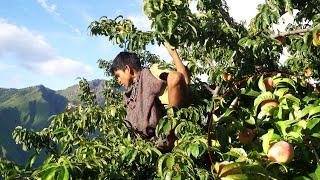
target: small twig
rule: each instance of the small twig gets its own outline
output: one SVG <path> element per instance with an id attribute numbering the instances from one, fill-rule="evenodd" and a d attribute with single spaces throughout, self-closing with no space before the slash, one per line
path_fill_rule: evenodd
<path id="1" fill-rule="evenodd" d="M 232 102 L 229 107 L 231 109 L 235 109 L 235 108 L 237 105 L 239 98 L 239 96 L 237 96 Z"/>
<path id="2" fill-rule="evenodd" d="M 213 89 L 206 83 L 201 81 L 197 78 L 194 79 L 196 83 L 199 83 L 204 87 L 213 95 L 215 95 L 215 90 L 217 89 Z"/>
<path id="3" fill-rule="evenodd" d="M 215 92 L 216 91 L 211 88 L 210 87 L 207 83 L 203 83 L 203 85 L 207 90 L 211 92 L 211 94 L 215 95 L 214 94 Z"/>
<path id="4" fill-rule="evenodd" d="M 221 88 L 220 86 L 216 86 L 216 88 L 214 90 L 213 94 L 214 96 L 218 96 L 219 92 Z"/>
<path id="5" fill-rule="evenodd" d="M 234 109 L 236 107 L 237 103 L 239 100 L 239 96 L 237 96 L 231 103 L 228 108 L 230 109 Z M 219 116 L 217 120 L 218 123 L 224 116 L 224 114 L 223 114 Z"/>
<path id="6" fill-rule="evenodd" d="M 305 33 L 311 31 L 311 28 L 306 28 L 308 29 L 300 29 L 291 31 L 278 33 L 278 34 L 273 36 L 273 38 L 277 38 L 282 36 L 282 37 L 295 34 Z"/>
<path id="7" fill-rule="evenodd" d="M 308 146 L 310 147 L 314 154 L 316 158 L 318 166 L 319 164 L 320 166 L 320 161 L 319 156 L 316 151 L 314 147 L 312 145 Z"/>

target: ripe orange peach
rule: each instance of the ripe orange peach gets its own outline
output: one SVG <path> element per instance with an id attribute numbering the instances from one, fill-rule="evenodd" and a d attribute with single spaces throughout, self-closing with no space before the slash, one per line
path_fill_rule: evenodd
<path id="1" fill-rule="evenodd" d="M 264 81 L 264 85 L 265 83 L 266 90 L 273 90 L 273 79 L 269 77 L 270 78 L 265 78 Z"/>
<path id="2" fill-rule="evenodd" d="M 270 148 L 267 155 L 269 160 L 274 161 L 280 163 L 287 163 L 291 162 L 294 156 L 294 152 L 293 147 L 290 143 L 284 141 L 280 141 L 278 142 L 273 144 Z"/>
<path id="3" fill-rule="evenodd" d="M 263 101 L 260 105 L 261 109 L 262 110 L 268 107 L 269 106 L 278 107 L 279 104 L 277 100 L 273 99 L 271 99 Z"/>

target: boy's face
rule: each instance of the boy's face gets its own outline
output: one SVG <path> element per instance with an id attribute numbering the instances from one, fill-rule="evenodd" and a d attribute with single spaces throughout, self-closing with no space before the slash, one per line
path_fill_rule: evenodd
<path id="1" fill-rule="evenodd" d="M 114 74 L 115 78 L 117 79 L 119 84 L 126 87 L 130 86 L 132 82 L 133 76 L 132 76 L 130 67 L 127 66 L 123 69 L 125 70 L 120 69 L 115 71 Z"/>

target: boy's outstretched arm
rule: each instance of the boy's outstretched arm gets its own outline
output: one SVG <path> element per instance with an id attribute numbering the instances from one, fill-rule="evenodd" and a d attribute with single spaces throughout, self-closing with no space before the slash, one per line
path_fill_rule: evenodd
<path id="1" fill-rule="evenodd" d="M 184 77 L 185 82 L 187 86 L 190 82 L 190 79 L 189 74 L 186 68 L 182 62 L 182 61 L 175 49 L 171 49 L 169 44 L 166 42 L 165 41 L 164 45 L 168 51 L 170 55 L 173 59 L 173 62 L 176 67 L 178 73 L 179 71 Z"/>

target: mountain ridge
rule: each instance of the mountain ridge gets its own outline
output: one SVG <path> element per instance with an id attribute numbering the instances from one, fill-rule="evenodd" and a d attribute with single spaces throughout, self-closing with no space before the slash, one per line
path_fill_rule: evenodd
<path id="1" fill-rule="evenodd" d="M 16 145 L 12 138 L 12 132 L 16 126 L 21 126 L 38 131 L 49 125 L 49 121 L 48 118 L 53 115 L 62 113 L 69 103 L 76 105 L 81 102 L 76 98 L 80 92 L 79 87 L 76 85 L 71 86 L 63 90 L 56 91 L 41 85 L 37 85 L 19 89 L 15 88 L 0 88 L 0 122 L 3 126 L 0 126 L 0 157 L 3 156 L 20 164 L 24 164 L 30 155 L 30 153 L 23 152 L 20 145 Z M 92 91 L 97 94 L 99 104 L 103 105 L 104 101 L 102 93 L 104 86 L 105 80 L 96 79 L 88 82 Z"/>

